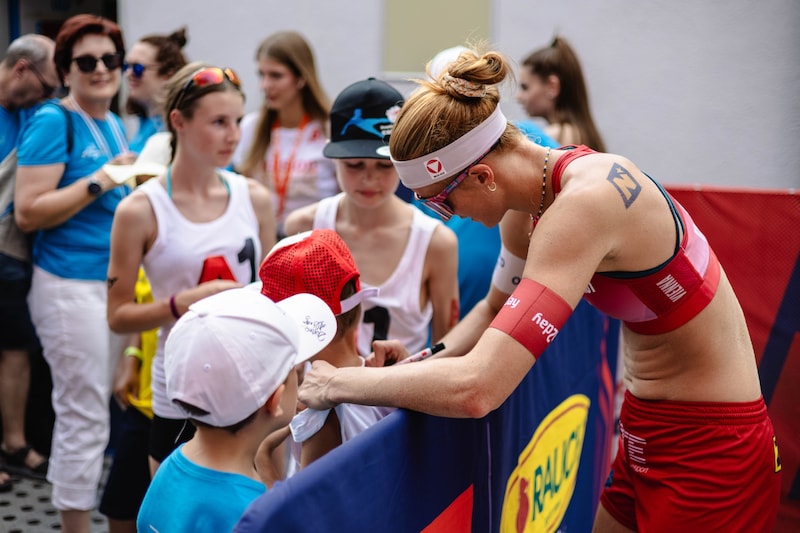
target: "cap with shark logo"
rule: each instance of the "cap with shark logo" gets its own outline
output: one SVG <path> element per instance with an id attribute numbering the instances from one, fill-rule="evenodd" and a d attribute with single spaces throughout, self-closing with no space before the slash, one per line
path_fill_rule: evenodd
<path id="1" fill-rule="evenodd" d="M 403 95 L 386 82 L 373 78 L 369 78 L 350 85 L 339 94 L 333 104 L 330 115 L 331 139 L 324 149 L 324 155 L 331 159 L 356 158 L 389 159 L 389 140 L 395 120 L 404 102 Z"/>

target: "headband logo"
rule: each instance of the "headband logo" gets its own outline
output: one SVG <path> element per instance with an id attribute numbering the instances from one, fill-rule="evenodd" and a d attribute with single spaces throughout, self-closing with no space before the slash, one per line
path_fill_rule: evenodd
<path id="1" fill-rule="evenodd" d="M 425 165 L 426 170 L 432 179 L 436 179 L 444 175 L 446 171 L 443 164 L 439 158 L 434 158 L 427 161 Z"/>

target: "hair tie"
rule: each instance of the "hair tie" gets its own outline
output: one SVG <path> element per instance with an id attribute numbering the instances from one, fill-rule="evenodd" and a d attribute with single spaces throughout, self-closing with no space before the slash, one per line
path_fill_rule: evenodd
<path id="1" fill-rule="evenodd" d="M 472 97 L 482 97 L 486 95 L 486 85 L 484 84 L 472 82 L 459 78 L 455 78 L 448 73 L 446 73 L 444 77 L 444 82 L 458 93 L 465 96 Z"/>

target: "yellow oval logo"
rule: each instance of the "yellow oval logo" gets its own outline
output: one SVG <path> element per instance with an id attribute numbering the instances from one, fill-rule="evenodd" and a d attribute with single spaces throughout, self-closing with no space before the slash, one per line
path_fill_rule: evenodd
<path id="1" fill-rule="evenodd" d="M 554 532 L 560 525 L 573 494 L 583 445 L 590 401 L 587 396 L 578 394 L 569 397 L 547 415 L 537 428 L 528 444 L 519 456 L 517 466 L 508 479 L 501 519 L 500 532 L 505 533 Z"/>

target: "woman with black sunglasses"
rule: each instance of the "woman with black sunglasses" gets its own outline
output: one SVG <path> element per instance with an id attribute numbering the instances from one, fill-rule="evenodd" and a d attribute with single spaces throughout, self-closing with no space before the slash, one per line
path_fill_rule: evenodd
<path id="1" fill-rule="evenodd" d="M 146 141 L 152 134 L 166 130 L 162 116 L 165 87 L 170 77 L 188 62 L 181 50 L 187 43 L 186 28 L 182 28 L 168 35 L 155 34 L 144 37 L 132 45 L 128 51 L 123 68 L 128 85 L 128 96 L 125 108 L 126 112 L 138 118 L 138 127 L 130 142 L 130 150 L 137 153 L 141 152 Z"/>
<path id="2" fill-rule="evenodd" d="M 121 31 L 116 24 L 99 16 L 84 14 L 69 18 L 57 34 L 54 61 L 68 94 L 61 102 L 44 104 L 30 120 L 21 137 L 15 200 L 15 217 L 22 231 L 35 232 L 33 244 L 33 277 L 29 299 L 31 314 L 52 373 L 55 422 L 48 479 L 53 484 L 52 503 L 61 513 L 62 532 L 88 532 L 102 468 L 103 453 L 109 437 L 109 404 L 111 380 L 117 354 L 121 352 L 122 338 L 110 332 L 106 319 L 106 282 L 111 224 L 116 206 L 130 191 L 112 180 L 102 169 L 106 163 L 132 163 L 134 155 L 129 153 L 122 122 L 109 108 L 120 87 L 122 59 L 125 51 Z"/>

